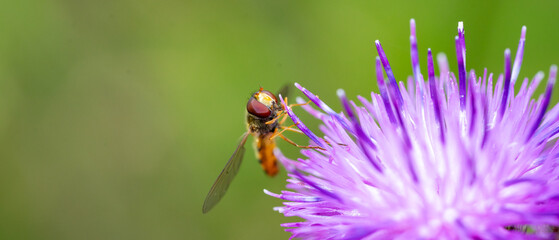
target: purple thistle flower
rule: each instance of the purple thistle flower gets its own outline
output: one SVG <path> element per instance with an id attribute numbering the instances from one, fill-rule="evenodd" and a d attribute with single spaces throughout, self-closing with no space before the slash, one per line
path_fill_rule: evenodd
<path id="1" fill-rule="evenodd" d="M 296 85 L 319 109 L 304 104 L 305 110 L 323 122 L 319 129 L 324 133 L 323 139 L 311 132 L 284 103 L 285 109 L 303 133 L 311 139 L 311 144 L 322 148 L 301 150 L 306 159 L 289 160 L 277 151 L 278 157 L 288 171 L 288 190 L 277 194 L 265 190 L 266 194 L 285 200 L 284 205 L 274 209 L 286 216 L 298 216 L 306 221 L 281 224 L 294 238 L 313 239 L 501 239 L 552 238 L 553 226 L 559 226 L 559 144 L 556 140 L 559 135 L 559 104 L 547 111 L 557 72 L 557 66 L 553 65 L 550 70 L 545 93 L 534 100 L 532 96 L 545 74 L 539 71 L 532 79 L 524 78 L 517 94 L 513 89 L 520 71 L 524 48 L 526 28 L 522 28 L 520 42 L 513 63 L 510 49 L 505 50 L 504 73 L 497 77 L 494 90 L 494 75 L 484 71 L 482 77 L 466 70 L 466 52 L 463 23 L 459 22 L 458 33 L 455 39 L 458 69 L 458 79 L 449 70 L 445 54 L 437 55 L 440 76 L 435 76 L 433 57 L 430 48 L 427 53 L 427 80 L 420 71 L 414 22 L 412 18 L 410 42 L 413 76 L 408 79 L 408 86 L 396 81 L 387 57 L 379 41 L 374 42 L 380 56 L 376 58 L 377 81 L 380 94 L 372 93 L 370 99 L 358 95 L 357 102 L 348 100 L 343 90 L 337 90 L 345 112 L 337 113 L 315 95 L 298 84 Z"/>

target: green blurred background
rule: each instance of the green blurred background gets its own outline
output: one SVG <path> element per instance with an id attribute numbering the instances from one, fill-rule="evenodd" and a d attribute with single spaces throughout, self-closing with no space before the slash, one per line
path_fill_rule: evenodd
<path id="1" fill-rule="evenodd" d="M 458 21 L 466 22 L 467 68 L 502 73 L 504 49 L 508 47 L 515 54 L 522 24 L 528 27 L 526 51 L 520 78 L 533 77 L 538 70 L 547 72 L 550 65 L 559 63 L 559 2 L 473 1 L 467 4 L 458 4 L 451 1 L 432 1 L 428 4 L 397 1 L 243 1 L 2 1 L 0 11 L 0 239 L 285 239 L 290 236 L 278 224 L 298 219 L 288 219 L 271 209 L 282 202 L 261 193 L 264 188 L 278 193 L 285 184 L 285 171 L 273 180 L 264 175 L 250 148 L 238 176 L 221 203 L 207 215 L 201 214 L 201 207 L 206 193 L 235 147 L 239 136 L 244 132 L 244 109 L 248 96 L 261 86 L 274 91 L 287 82 L 298 82 L 320 95 L 336 109 L 340 109 L 335 94 L 336 88 L 344 88 L 349 96 L 366 95 L 375 89 L 373 64 L 376 52 L 372 42 L 380 38 L 398 79 L 402 80 L 411 74 L 409 55 L 409 18 L 416 18 L 421 63 L 424 70 L 427 47 L 447 53 L 452 69 L 456 69 L 453 39 Z M 281 142 L 280 147 L 290 158 L 299 156 L 296 148 Z M 304 116 L 309 125 L 317 125 L 316 121 Z M 304 144 L 304 138 L 291 136 Z"/>

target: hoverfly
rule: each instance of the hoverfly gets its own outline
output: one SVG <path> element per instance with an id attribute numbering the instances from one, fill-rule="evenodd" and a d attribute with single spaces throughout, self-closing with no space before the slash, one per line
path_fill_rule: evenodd
<path id="1" fill-rule="evenodd" d="M 260 90 L 253 94 L 247 103 L 246 112 L 247 131 L 242 136 L 238 146 L 211 188 L 205 199 L 202 210 L 204 214 L 212 209 L 221 199 L 225 194 L 233 179 L 237 174 L 243 158 L 245 150 L 244 146 L 249 134 L 255 137 L 255 144 L 257 156 L 262 167 L 267 175 L 273 177 L 278 173 L 277 159 L 273 152 L 276 144 L 274 138 L 274 134 L 278 135 L 290 143 L 295 144 L 291 141 L 276 132 L 281 126 L 281 121 L 277 121 L 283 113 L 283 107 L 277 97 L 269 91 L 260 88 Z M 279 93 L 279 96 L 286 96 L 288 88 L 285 85 Z"/>

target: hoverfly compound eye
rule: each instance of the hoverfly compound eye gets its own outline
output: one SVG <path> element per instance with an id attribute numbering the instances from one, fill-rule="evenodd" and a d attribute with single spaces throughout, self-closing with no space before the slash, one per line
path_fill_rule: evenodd
<path id="1" fill-rule="evenodd" d="M 247 104 L 247 112 L 251 114 L 261 118 L 266 118 L 270 116 L 271 114 L 271 110 L 267 106 L 260 102 L 255 98 L 251 97 Z"/>

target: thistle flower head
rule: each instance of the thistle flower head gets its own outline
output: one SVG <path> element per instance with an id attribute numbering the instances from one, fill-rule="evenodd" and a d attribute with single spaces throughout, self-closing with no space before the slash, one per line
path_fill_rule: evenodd
<path id="1" fill-rule="evenodd" d="M 395 79 L 387 57 L 379 41 L 374 42 L 379 55 L 376 59 L 376 71 L 379 93 L 371 93 L 370 98 L 358 96 L 356 101 L 348 100 L 343 90 L 337 90 L 344 112 L 336 112 L 303 86 L 296 85 L 318 108 L 307 105 L 302 106 L 306 111 L 322 121 L 320 137 L 308 129 L 284 102 L 285 110 L 301 130 L 310 138 L 311 144 L 322 148 L 301 150 L 306 159 L 289 160 L 277 151 L 280 160 L 288 171 L 288 190 L 277 194 L 264 190 L 269 195 L 286 200 L 283 206 L 274 209 L 287 216 L 298 216 L 305 221 L 281 224 L 296 238 L 310 239 L 500 239 L 551 238 L 550 227 L 559 225 L 559 145 L 556 140 L 559 132 L 559 106 L 548 107 L 558 68 L 553 65 L 548 73 L 546 91 L 535 99 L 533 95 L 537 87 L 544 79 L 544 73 L 539 72 L 532 79 L 526 78 L 521 81 L 519 92 L 514 91 L 521 65 L 525 42 L 526 28 L 522 27 L 520 41 L 513 61 L 509 49 L 504 51 L 504 73 L 497 76 L 485 71 L 481 74 L 466 70 L 466 50 L 463 24 L 459 23 L 458 34 L 455 38 L 458 74 L 450 73 L 446 56 L 442 54 L 436 56 L 439 74 L 435 75 L 435 65 L 431 50 L 427 51 L 427 75 L 420 72 L 415 25 L 412 18 L 410 39 L 413 76 L 408 78 L 407 86 Z M 527 226 L 531 229 L 527 232 L 520 229 Z"/>

